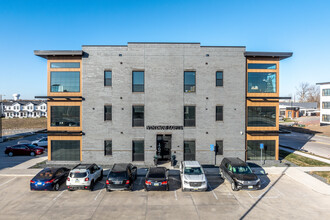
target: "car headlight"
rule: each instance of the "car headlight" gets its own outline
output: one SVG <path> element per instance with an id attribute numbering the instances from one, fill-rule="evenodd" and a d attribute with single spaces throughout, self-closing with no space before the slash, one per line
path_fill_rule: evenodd
<path id="1" fill-rule="evenodd" d="M 205 184 L 206 182 L 207 181 L 202 181 L 202 184 Z"/>
<path id="2" fill-rule="evenodd" d="M 188 184 L 188 182 L 186 181 L 184 181 L 184 184 Z"/>
<path id="3" fill-rule="evenodd" d="M 245 183 L 244 182 L 244 181 L 236 179 L 234 179 L 235 181 L 241 184 Z"/>

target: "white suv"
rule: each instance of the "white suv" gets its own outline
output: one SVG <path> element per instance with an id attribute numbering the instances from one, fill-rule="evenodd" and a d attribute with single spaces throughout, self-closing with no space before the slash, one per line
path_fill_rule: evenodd
<path id="1" fill-rule="evenodd" d="M 180 165 L 180 171 L 182 186 L 182 191 L 206 191 L 208 183 L 203 169 L 199 163 L 198 161 L 182 161 Z"/>
<path id="2" fill-rule="evenodd" d="M 43 147 L 47 147 L 48 145 L 48 138 L 46 137 L 44 137 L 38 140 L 32 141 L 31 145 L 32 144 L 36 146 Z"/>
<path id="3" fill-rule="evenodd" d="M 70 172 L 66 181 L 67 188 L 71 191 L 77 189 L 86 189 L 92 191 L 97 181 L 102 180 L 103 176 L 103 168 L 95 164 L 79 164 L 73 168 Z"/>

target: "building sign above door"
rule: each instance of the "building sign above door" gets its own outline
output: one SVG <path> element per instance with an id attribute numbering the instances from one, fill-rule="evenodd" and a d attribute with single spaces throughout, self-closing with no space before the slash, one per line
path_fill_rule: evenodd
<path id="1" fill-rule="evenodd" d="M 146 126 L 146 129 L 149 130 L 183 130 L 183 126 Z"/>

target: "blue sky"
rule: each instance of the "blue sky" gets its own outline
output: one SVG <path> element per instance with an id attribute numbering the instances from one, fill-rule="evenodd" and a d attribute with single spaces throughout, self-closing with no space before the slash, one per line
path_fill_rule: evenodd
<path id="1" fill-rule="evenodd" d="M 256 0 L 243 0 L 185 1 L 181 0 L 147 1 L 102 1 L 98 0 L 88 1 L 77 0 L 73 1 L 48 0 L 30 1 L 0 0 L 0 94 L 7 95 L 3 98 L 11 98 L 12 93 L 20 93 L 22 99 L 31 99 L 36 95 L 46 95 L 46 60 L 33 55 L 34 50 L 80 50 L 82 45 L 106 45 L 127 44 L 127 42 L 199 42 L 205 46 L 213 45 L 222 46 L 246 46 L 248 51 L 265 51 L 294 52 L 293 57 L 282 61 L 280 67 L 280 95 L 285 96 L 295 93 L 295 87 L 302 82 L 312 83 L 330 81 L 330 72 L 327 66 L 330 60 L 330 15 L 329 11 L 330 1 L 278 0 L 274 1 Z"/>

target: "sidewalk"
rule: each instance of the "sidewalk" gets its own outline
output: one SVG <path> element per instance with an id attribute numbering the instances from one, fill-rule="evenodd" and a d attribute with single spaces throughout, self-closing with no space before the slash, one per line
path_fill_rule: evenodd
<path id="1" fill-rule="evenodd" d="M 0 170 L 0 176 L 35 176 L 37 173 L 41 171 L 41 169 L 27 169 L 30 167 L 36 164 L 37 163 L 44 162 L 42 161 L 47 160 L 47 156 L 41 156 L 43 157 L 38 157 L 27 161 L 16 166 L 15 167 L 7 168 Z"/>
<path id="2" fill-rule="evenodd" d="M 280 150 L 282 150 L 292 153 L 302 156 L 316 160 L 326 163 L 328 163 L 330 167 L 330 161 L 329 159 L 327 159 L 316 156 L 304 153 L 294 150 L 282 147 L 279 147 Z"/>

